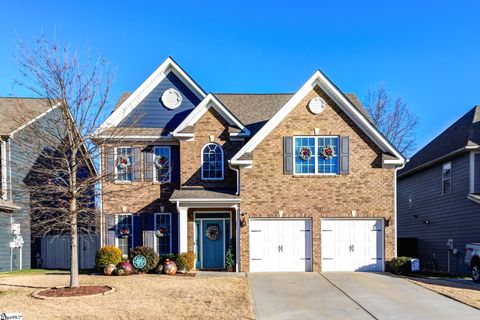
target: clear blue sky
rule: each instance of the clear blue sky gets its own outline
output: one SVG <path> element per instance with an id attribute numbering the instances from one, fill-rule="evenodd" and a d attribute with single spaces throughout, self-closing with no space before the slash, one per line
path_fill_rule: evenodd
<path id="1" fill-rule="evenodd" d="M 122 92 L 135 89 L 169 54 L 208 92 L 294 92 L 319 67 L 345 92 L 355 92 L 363 102 L 368 89 L 383 83 L 392 95 L 402 97 L 419 118 L 418 147 L 422 146 L 480 101 L 480 24 L 478 20 L 480 1 L 295 1 L 141 1 L 141 5 L 130 1 L 5 1 L 0 6 L 0 95 L 10 95 L 12 81 L 17 75 L 13 52 L 16 35 L 28 40 L 43 32 L 51 36 L 56 28 L 64 40 L 79 48 L 88 47 L 106 57 L 117 68 L 112 100 Z"/>

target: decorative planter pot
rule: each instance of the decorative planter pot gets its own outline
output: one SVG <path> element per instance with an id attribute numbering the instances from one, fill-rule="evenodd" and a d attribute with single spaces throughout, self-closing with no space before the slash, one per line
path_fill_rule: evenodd
<path id="1" fill-rule="evenodd" d="M 104 273 L 104 275 L 108 275 L 109 276 L 113 274 L 116 269 L 116 266 L 113 264 L 107 264 L 109 265 L 105 266 L 103 271 Z"/>
<path id="2" fill-rule="evenodd" d="M 232 266 L 228 266 L 227 268 L 227 272 L 234 272 L 234 268 Z"/>
<path id="3" fill-rule="evenodd" d="M 177 266 L 175 262 L 168 259 L 166 259 L 163 265 L 163 272 L 168 275 L 175 275 L 177 271 Z"/>

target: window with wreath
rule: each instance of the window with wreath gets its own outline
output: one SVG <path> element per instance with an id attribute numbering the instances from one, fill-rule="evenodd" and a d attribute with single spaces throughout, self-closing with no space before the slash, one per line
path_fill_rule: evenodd
<path id="1" fill-rule="evenodd" d="M 304 174 L 308 175 L 321 174 L 339 174 L 339 158 L 338 154 L 339 150 L 339 136 L 306 136 L 304 137 L 294 137 L 294 151 L 295 155 L 294 162 L 294 174 Z"/>
<path id="2" fill-rule="evenodd" d="M 164 255 L 168 254 L 172 252 L 171 223 L 171 213 L 156 213 L 155 216 L 155 225 L 156 245 L 157 253 L 160 255 Z"/>
<path id="3" fill-rule="evenodd" d="M 224 176 L 224 156 L 223 149 L 218 144 L 211 143 L 204 146 L 202 150 L 202 164 L 201 171 L 202 179 L 207 180 L 223 180 Z"/>
<path id="4" fill-rule="evenodd" d="M 171 151 L 169 146 L 155 146 L 153 150 L 153 158 L 154 156 L 153 164 L 154 168 L 153 169 L 153 178 L 155 182 L 159 182 L 164 183 L 171 181 Z"/>
<path id="5" fill-rule="evenodd" d="M 120 214 L 116 216 L 116 235 L 115 239 L 116 245 L 122 252 L 123 255 L 128 255 L 129 251 L 133 246 L 133 216 L 130 214 Z"/>
<path id="6" fill-rule="evenodd" d="M 132 181 L 132 147 L 116 147 L 115 150 L 115 157 L 114 161 L 115 171 L 115 180 L 122 182 L 128 182 Z"/>

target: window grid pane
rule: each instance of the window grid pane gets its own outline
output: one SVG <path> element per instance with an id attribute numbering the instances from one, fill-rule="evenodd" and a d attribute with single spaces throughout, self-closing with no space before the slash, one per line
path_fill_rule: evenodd
<path id="1" fill-rule="evenodd" d="M 128 255 L 129 251 L 131 247 L 131 239 L 133 230 L 132 227 L 132 216 L 130 215 L 118 215 L 117 218 L 117 239 L 118 247 L 122 252 L 123 255 Z M 130 232 L 129 236 L 122 238 L 118 236 L 120 231 L 123 227 L 127 227 L 130 231 Z"/>
<path id="2" fill-rule="evenodd" d="M 119 148 L 116 148 L 116 156 L 123 156 L 128 158 L 130 162 L 130 167 L 125 169 L 124 169 L 119 166 L 117 166 L 117 181 L 131 181 L 132 179 L 132 174 L 131 169 L 133 164 L 132 160 L 131 151 L 131 147 L 123 147 Z"/>
<path id="3" fill-rule="evenodd" d="M 160 182 L 170 182 L 171 180 L 171 171 L 170 152 L 170 148 L 168 147 L 154 147 L 154 163 L 155 181 Z M 155 158 L 158 156 L 162 156 L 166 158 L 167 160 L 166 167 L 161 169 L 158 169 L 155 165 Z"/>
<path id="4" fill-rule="evenodd" d="M 214 144 L 210 144 L 205 146 L 203 152 L 202 175 L 203 179 L 223 179 L 223 152 L 220 146 Z"/>
<path id="5" fill-rule="evenodd" d="M 157 237 L 157 246 L 158 254 L 161 255 L 165 255 L 171 253 L 170 238 L 171 240 L 171 215 L 169 214 L 157 214 L 156 217 L 156 226 L 157 230 L 161 225 L 166 225 L 168 229 L 168 234 L 162 237 Z"/>
<path id="6" fill-rule="evenodd" d="M 315 142 L 315 138 L 303 137 L 295 138 L 295 172 L 302 174 L 315 174 L 315 161 L 317 152 L 316 151 Z M 312 153 L 311 157 L 307 160 L 304 160 L 299 156 L 300 150 L 305 147 L 309 147 Z"/>
<path id="7" fill-rule="evenodd" d="M 318 173 L 323 174 L 338 174 L 339 170 L 339 166 L 338 163 L 339 159 L 338 154 L 339 149 L 338 146 L 338 137 L 319 137 L 318 140 L 318 155 L 319 153 L 318 160 Z M 334 156 L 330 159 L 325 159 L 320 156 L 321 149 L 325 146 L 331 146 L 334 152 Z"/>

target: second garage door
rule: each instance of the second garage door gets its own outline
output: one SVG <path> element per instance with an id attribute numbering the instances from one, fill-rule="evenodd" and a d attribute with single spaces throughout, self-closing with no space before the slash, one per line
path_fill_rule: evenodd
<path id="1" fill-rule="evenodd" d="M 310 219 L 250 219 L 250 272 L 257 272 L 292 271 L 311 271 L 312 262 L 311 257 L 312 248 L 311 223 Z"/>
<path id="2" fill-rule="evenodd" d="M 383 271 L 384 262 L 383 247 L 383 239 L 384 235 L 383 228 L 383 220 L 379 219 L 322 219 L 321 224 L 322 271 Z"/>

